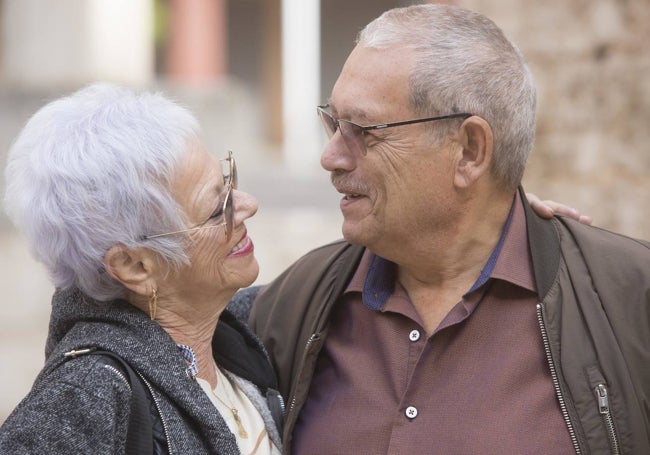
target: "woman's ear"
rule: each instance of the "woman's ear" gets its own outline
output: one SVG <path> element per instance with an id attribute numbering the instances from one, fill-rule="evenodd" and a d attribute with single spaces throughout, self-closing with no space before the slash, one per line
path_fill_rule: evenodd
<path id="1" fill-rule="evenodd" d="M 459 130 L 459 141 L 462 147 L 461 155 L 458 161 L 455 174 L 454 183 L 461 188 L 467 188 L 477 181 L 482 176 L 489 172 L 493 153 L 493 134 L 490 126 L 483 118 L 476 116 L 472 116 L 464 121 Z"/>
<path id="2" fill-rule="evenodd" d="M 104 258 L 104 265 L 107 272 L 111 277 L 119 282 L 128 289 L 138 294 L 147 296 L 151 293 L 151 289 L 156 289 L 155 282 L 155 275 L 157 263 L 152 252 L 145 248 L 141 248 L 129 249 L 122 245 L 116 245 L 108 250 Z"/>

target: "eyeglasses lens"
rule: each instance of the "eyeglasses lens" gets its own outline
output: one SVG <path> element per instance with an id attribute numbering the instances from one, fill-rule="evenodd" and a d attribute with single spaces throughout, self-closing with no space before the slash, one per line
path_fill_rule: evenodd
<path id="1" fill-rule="evenodd" d="M 224 211 L 226 224 L 225 226 L 226 236 L 227 240 L 230 240 L 232 235 L 232 231 L 234 219 L 234 212 L 232 192 L 230 188 L 229 188 L 227 193 L 225 197 L 224 206 Z"/>
<path id="2" fill-rule="evenodd" d="M 366 156 L 366 150 L 363 130 L 356 124 L 343 120 L 338 120 L 340 131 L 341 129 L 341 134 L 346 144 L 351 151 Z"/>
<path id="3" fill-rule="evenodd" d="M 363 137 L 363 130 L 357 125 L 351 122 L 344 120 L 336 120 L 327 112 L 323 109 L 319 107 L 318 112 L 320 118 L 327 135 L 331 139 L 339 128 L 343 139 L 346 145 L 351 151 L 360 153 L 365 156 L 366 152 L 365 143 Z"/>
<path id="4" fill-rule="evenodd" d="M 327 135 L 329 139 L 334 135 L 337 129 L 337 125 L 335 120 L 331 115 L 321 108 L 319 108 L 318 111 L 319 117 Z"/>

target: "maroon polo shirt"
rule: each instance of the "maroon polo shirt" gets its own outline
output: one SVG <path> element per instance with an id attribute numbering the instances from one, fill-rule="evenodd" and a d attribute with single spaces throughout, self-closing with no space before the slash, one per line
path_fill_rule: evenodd
<path id="1" fill-rule="evenodd" d="M 432 335 L 428 338 L 417 312 L 404 289 L 395 279 L 395 265 L 366 251 L 354 276 L 333 310 L 328 337 L 319 358 L 308 396 L 294 431 L 293 454 L 570 454 L 574 450 L 555 394 L 536 316 L 537 295 L 527 239 L 524 209 L 517 194 L 502 237 L 477 282 L 447 315 Z"/>

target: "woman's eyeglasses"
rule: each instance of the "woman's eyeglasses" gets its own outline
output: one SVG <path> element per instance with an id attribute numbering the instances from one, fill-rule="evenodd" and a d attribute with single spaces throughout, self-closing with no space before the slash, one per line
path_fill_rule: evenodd
<path id="1" fill-rule="evenodd" d="M 232 152 L 229 150 L 227 158 L 220 160 L 222 163 L 227 162 L 227 168 L 224 173 L 224 182 L 223 201 L 213 215 L 205 221 L 194 227 L 182 230 L 151 235 L 146 235 L 142 236 L 141 240 L 147 240 L 164 236 L 196 231 L 203 229 L 217 228 L 225 226 L 226 237 L 228 241 L 231 239 L 234 220 L 234 199 L 232 194 L 232 190 L 237 188 L 237 170 L 235 161 Z M 214 225 L 208 223 L 215 218 L 223 216 L 224 222 Z"/>
<path id="2" fill-rule="evenodd" d="M 344 141 L 347 146 L 351 151 L 360 153 L 365 156 L 367 152 L 364 136 L 365 131 L 382 129 L 399 126 L 440 120 L 458 118 L 469 118 L 474 114 L 461 113 L 396 122 L 379 124 L 367 126 L 362 126 L 347 120 L 341 119 L 335 119 L 327 110 L 330 105 L 322 105 L 317 107 L 317 111 L 329 139 L 339 130 Z"/>

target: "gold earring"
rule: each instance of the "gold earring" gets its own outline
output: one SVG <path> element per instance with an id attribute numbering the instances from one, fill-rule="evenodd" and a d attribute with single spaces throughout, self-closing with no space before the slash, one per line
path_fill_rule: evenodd
<path id="1" fill-rule="evenodd" d="M 158 300 L 157 294 L 155 289 L 154 288 L 148 302 L 149 310 L 149 312 L 151 320 L 155 320 L 156 311 L 157 307 L 157 298 Z"/>

